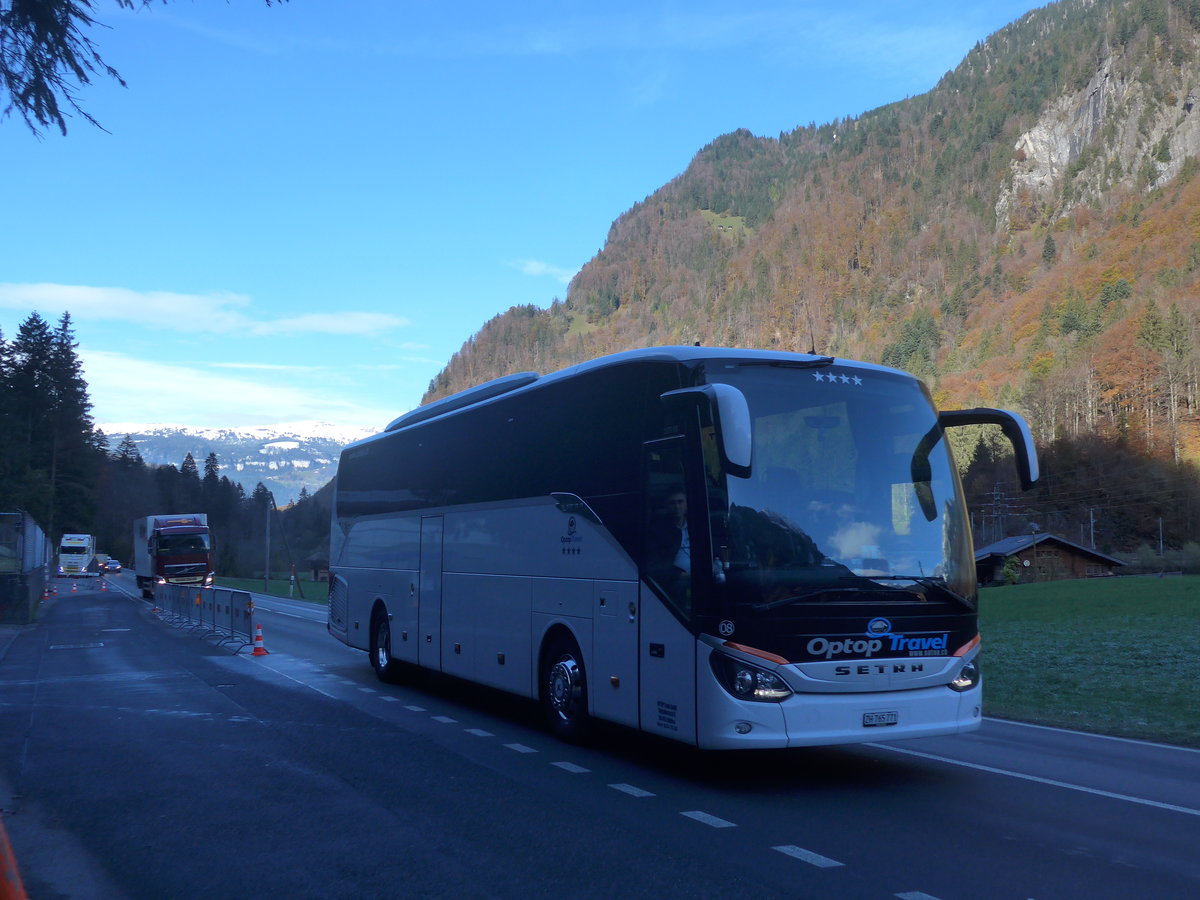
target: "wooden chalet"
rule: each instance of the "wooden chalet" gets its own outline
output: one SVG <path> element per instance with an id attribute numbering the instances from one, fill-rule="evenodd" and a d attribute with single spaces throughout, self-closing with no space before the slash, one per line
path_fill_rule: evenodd
<path id="1" fill-rule="evenodd" d="M 1011 557 L 1015 557 L 1019 562 L 1020 583 L 1027 583 L 1115 575 L 1117 569 L 1126 563 L 1053 534 L 1039 533 L 1006 538 L 977 550 L 974 558 L 979 585 L 1005 584 L 1005 563 Z"/>

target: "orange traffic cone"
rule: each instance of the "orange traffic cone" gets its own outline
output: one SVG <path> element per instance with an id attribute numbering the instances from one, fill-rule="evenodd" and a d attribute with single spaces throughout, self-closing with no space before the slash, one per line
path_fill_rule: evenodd
<path id="1" fill-rule="evenodd" d="M 268 655 L 269 651 L 265 649 L 261 625 L 257 625 L 252 656 L 261 656 Z"/>
<path id="2" fill-rule="evenodd" d="M 73 581 L 72 584 L 72 589 L 71 587 L 72 592 L 76 592 L 78 590 L 77 583 Z"/>
<path id="3" fill-rule="evenodd" d="M 101 591 L 107 591 L 107 582 L 104 578 L 101 581 Z"/>

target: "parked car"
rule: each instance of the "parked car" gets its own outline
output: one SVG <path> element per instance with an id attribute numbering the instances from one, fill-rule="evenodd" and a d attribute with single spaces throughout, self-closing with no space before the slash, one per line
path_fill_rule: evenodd
<path id="1" fill-rule="evenodd" d="M 102 570 L 104 574 L 119 574 L 122 570 L 122 566 L 120 562 L 114 559 L 110 558 L 103 565 Z"/>

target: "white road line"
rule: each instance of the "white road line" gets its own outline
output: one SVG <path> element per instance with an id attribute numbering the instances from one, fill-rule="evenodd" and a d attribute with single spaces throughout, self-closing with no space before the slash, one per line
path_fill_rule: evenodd
<path id="1" fill-rule="evenodd" d="M 793 845 L 784 845 L 771 848 L 779 852 L 818 867 L 837 867 L 845 864 Z"/>
<path id="2" fill-rule="evenodd" d="M 507 748 L 523 754 L 534 753 L 539 752 L 535 749 L 519 743 L 511 743 L 503 745 Z"/>
<path id="3" fill-rule="evenodd" d="M 610 784 L 609 787 L 627 794 L 634 797 L 650 797 L 657 796 L 653 793 L 628 784 Z"/>
<path id="4" fill-rule="evenodd" d="M 422 707 L 414 705 L 406 705 L 404 708 L 411 711 L 418 712 L 423 712 L 427 710 Z"/>
<path id="5" fill-rule="evenodd" d="M 1200 754 L 1200 749 L 1111 735 L 1100 734 L 1053 726 L 1048 726 L 1005 719 L 998 719 L 990 717 L 984 717 L 984 721 L 990 721 L 1005 725 L 1064 733 L 1106 741 L 1126 743 L 1153 747 L 1166 750 L 1192 754 Z"/>
<path id="6" fill-rule="evenodd" d="M 450 724 L 456 724 L 458 720 L 451 717 L 445 716 L 432 716 L 433 720 L 441 723 Z"/>
<path id="7" fill-rule="evenodd" d="M 559 768 L 571 773 L 576 774 L 589 773 L 591 770 L 581 766 L 569 762 L 561 761 L 551 763 L 551 765 Z"/>
<path id="8" fill-rule="evenodd" d="M 491 737 L 495 734 L 482 729 L 476 729 L 466 729 L 467 733 L 477 736 L 482 737 Z"/>
<path id="9" fill-rule="evenodd" d="M 692 819 L 715 828 L 719 828 L 736 827 L 736 823 L 730 822 L 700 811 L 685 811 L 680 814 Z"/>
<path id="10" fill-rule="evenodd" d="M 1200 817 L 1200 810 L 1107 791 L 998 768 L 882 744 L 871 743 L 866 745 L 874 748 L 950 764 L 958 766 L 1033 782 L 1141 805 Z"/>
<path id="11" fill-rule="evenodd" d="M 359 687 L 358 690 L 364 693 L 373 694 L 378 693 L 376 689 L 368 687 Z"/>
<path id="12" fill-rule="evenodd" d="M 893 895 L 901 900 L 938 900 L 938 898 L 920 891 L 908 892 L 898 893 Z"/>
<path id="13" fill-rule="evenodd" d="M 388 702 L 399 702 L 399 698 L 389 695 L 382 695 L 381 699 Z"/>

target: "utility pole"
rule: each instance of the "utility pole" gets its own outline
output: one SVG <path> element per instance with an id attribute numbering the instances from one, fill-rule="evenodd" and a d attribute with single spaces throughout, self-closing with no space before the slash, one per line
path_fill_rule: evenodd
<path id="1" fill-rule="evenodd" d="M 272 494 L 268 490 L 267 495 L 269 499 L 270 506 L 265 512 L 265 544 L 264 575 L 264 593 L 269 593 L 270 553 L 270 529 L 271 513 L 274 508 L 274 499 Z"/>

